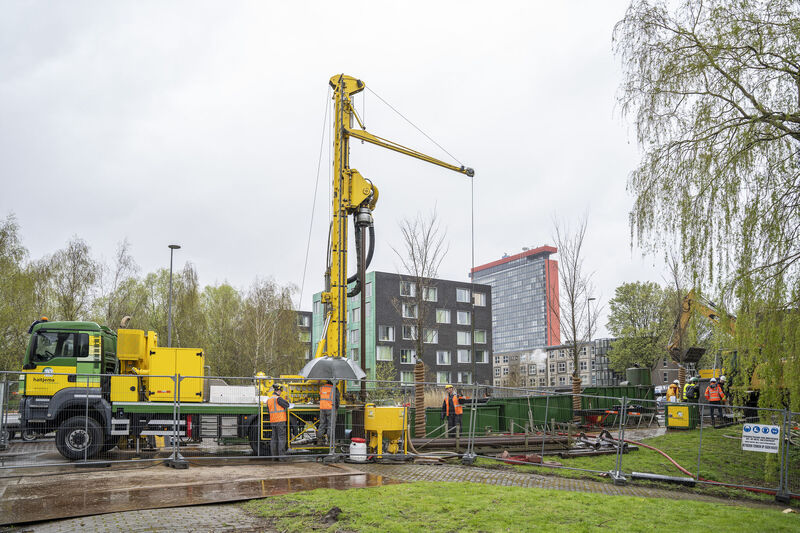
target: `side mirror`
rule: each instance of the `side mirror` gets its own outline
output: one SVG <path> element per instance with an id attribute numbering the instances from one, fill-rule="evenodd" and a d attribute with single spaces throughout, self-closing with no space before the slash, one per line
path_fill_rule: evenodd
<path id="1" fill-rule="evenodd" d="M 36 369 L 36 364 L 32 362 L 28 362 L 23 365 L 23 370 L 31 370 Z"/>

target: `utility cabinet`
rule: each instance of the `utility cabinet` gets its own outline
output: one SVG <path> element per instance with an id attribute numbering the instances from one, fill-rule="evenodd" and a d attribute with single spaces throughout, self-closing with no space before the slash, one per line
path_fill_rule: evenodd
<path id="1" fill-rule="evenodd" d="M 204 350 L 197 348 L 167 348 L 159 347 L 151 351 L 149 358 L 148 399 L 157 402 L 172 401 L 175 397 L 175 380 L 172 376 L 176 375 L 200 377 L 204 376 Z M 203 402 L 203 379 L 192 378 L 181 380 L 179 402 Z"/>

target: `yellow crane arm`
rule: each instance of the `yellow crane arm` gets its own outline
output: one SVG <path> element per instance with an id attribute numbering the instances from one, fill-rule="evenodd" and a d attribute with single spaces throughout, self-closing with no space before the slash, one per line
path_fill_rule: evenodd
<path id="1" fill-rule="evenodd" d="M 345 134 L 372 144 L 442 167 L 457 172 L 465 174 L 470 177 L 474 176 L 474 169 L 462 166 L 455 166 L 413 149 L 406 147 L 395 142 L 375 135 L 362 129 L 345 129 Z"/>
<path id="2" fill-rule="evenodd" d="M 696 310 L 715 324 L 720 324 L 720 313 L 713 303 L 701 297 L 692 288 L 684 298 L 681 305 L 681 311 L 675 323 L 670 341 L 667 347 L 670 354 L 679 354 L 681 341 L 684 335 L 693 311 Z M 731 315 L 729 325 L 729 330 L 732 335 L 735 335 L 736 327 L 736 317 Z"/>

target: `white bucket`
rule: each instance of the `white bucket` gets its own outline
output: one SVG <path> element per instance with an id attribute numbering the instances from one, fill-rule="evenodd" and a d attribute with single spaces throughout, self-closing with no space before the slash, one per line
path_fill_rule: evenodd
<path id="1" fill-rule="evenodd" d="M 364 439 L 353 438 L 351 442 L 349 450 L 349 457 L 351 461 L 356 462 L 366 462 L 367 458 L 367 447 Z"/>

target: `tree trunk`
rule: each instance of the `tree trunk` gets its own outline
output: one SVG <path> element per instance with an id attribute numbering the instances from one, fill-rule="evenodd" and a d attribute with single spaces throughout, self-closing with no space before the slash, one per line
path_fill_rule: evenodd
<path id="1" fill-rule="evenodd" d="M 581 417 L 577 415 L 577 411 L 581 409 L 581 399 L 580 395 L 581 391 L 581 380 L 578 374 L 576 372 L 572 377 L 572 393 L 573 421 L 580 421 Z"/>
<path id="2" fill-rule="evenodd" d="M 414 367 L 415 391 L 415 399 L 414 403 L 415 409 L 415 419 L 414 423 L 415 429 L 415 434 L 417 438 L 425 437 L 425 403 L 424 392 L 425 370 L 423 362 L 419 359 Z"/>

